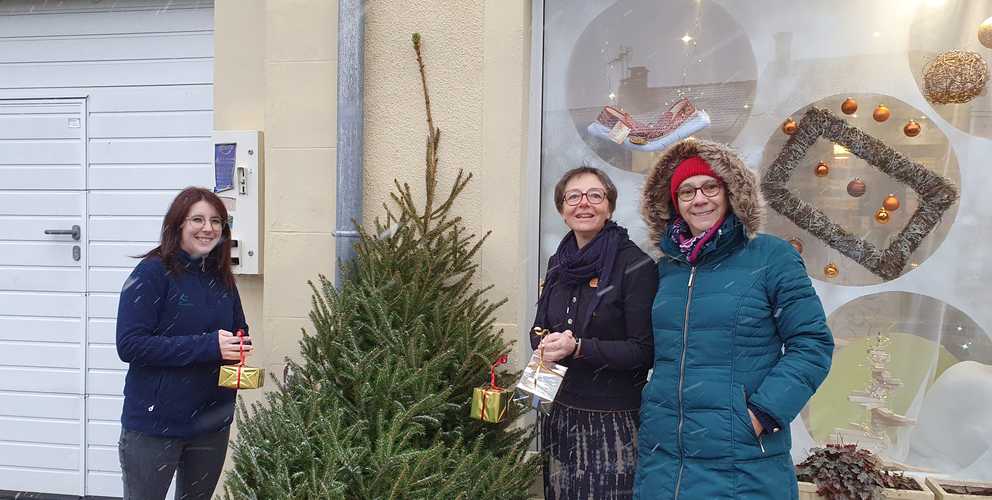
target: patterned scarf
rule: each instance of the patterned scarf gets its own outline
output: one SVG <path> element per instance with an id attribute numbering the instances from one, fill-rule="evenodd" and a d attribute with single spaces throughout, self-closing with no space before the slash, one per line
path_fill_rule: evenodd
<path id="1" fill-rule="evenodd" d="M 690 264 L 695 264 L 700 252 L 706 243 L 718 232 L 724 221 L 725 217 L 719 220 L 707 230 L 703 233 L 696 236 L 693 236 L 688 225 L 681 216 L 677 216 L 675 220 L 672 222 L 669 234 L 671 238 L 679 247 L 680 251 L 687 259 Z"/>

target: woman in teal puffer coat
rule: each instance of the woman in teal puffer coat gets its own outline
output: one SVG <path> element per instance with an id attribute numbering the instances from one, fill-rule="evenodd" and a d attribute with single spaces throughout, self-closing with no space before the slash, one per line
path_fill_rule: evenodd
<path id="1" fill-rule="evenodd" d="M 759 232 L 763 211 L 756 177 L 728 147 L 707 141 L 685 140 L 668 149 L 645 181 L 641 212 L 663 256 L 659 263 L 659 286 L 653 306 L 654 364 L 651 379 L 642 392 L 635 495 L 641 499 L 797 499 L 797 483 L 791 457 L 790 424 L 830 371 L 833 343 L 821 304 L 798 253 L 788 242 Z"/>

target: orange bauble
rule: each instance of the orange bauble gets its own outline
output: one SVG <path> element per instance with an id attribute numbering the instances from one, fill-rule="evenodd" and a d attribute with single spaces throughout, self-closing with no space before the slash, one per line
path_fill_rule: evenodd
<path id="1" fill-rule="evenodd" d="M 883 208 L 889 211 L 896 211 L 900 207 L 900 203 L 898 198 L 894 194 L 890 194 L 883 200 Z"/>
<path id="2" fill-rule="evenodd" d="M 798 126 L 796 122 L 792 118 L 788 118 L 782 125 L 782 130 L 786 135 L 792 135 L 796 133 Z"/>
<path id="3" fill-rule="evenodd" d="M 832 278 L 830 279 L 836 278 L 839 274 L 839 270 L 834 263 L 830 263 L 824 267 L 824 275 L 828 278 Z"/>
<path id="4" fill-rule="evenodd" d="M 849 97 L 849 98 L 845 99 L 841 105 L 841 109 L 843 113 L 848 115 L 852 114 L 856 112 L 858 108 L 858 104 L 854 99 Z"/>
<path id="5" fill-rule="evenodd" d="M 826 163 L 821 161 L 817 165 L 815 168 L 815 175 L 818 177 L 826 177 L 829 173 L 829 167 Z"/>
<path id="6" fill-rule="evenodd" d="M 789 243 L 795 248 L 798 253 L 802 254 L 804 248 L 802 242 L 803 241 L 798 238 L 794 237 L 788 240 Z"/>
<path id="7" fill-rule="evenodd" d="M 920 124 L 913 120 L 910 120 L 904 127 L 903 131 L 906 136 L 910 137 L 914 137 L 920 134 L 921 128 Z"/>
<path id="8" fill-rule="evenodd" d="M 889 119 L 891 115 L 890 111 L 885 105 L 881 104 L 876 107 L 873 113 L 873 117 L 875 121 L 879 122 L 883 122 Z"/>
<path id="9" fill-rule="evenodd" d="M 876 221 L 880 224 L 885 224 L 889 223 L 891 219 L 889 213 L 885 207 L 880 207 L 874 216 Z"/>

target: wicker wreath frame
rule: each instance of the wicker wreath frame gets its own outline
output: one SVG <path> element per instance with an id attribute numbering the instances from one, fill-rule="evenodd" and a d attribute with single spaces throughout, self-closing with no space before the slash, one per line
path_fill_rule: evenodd
<path id="1" fill-rule="evenodd" d="M 918 248 L 922 241 L 940 222 L 943 215 L 958 199 L 958 189 L 952 182 L 904 156 L 879 140 L 826 110 L 813 107 L 806 112 L 800 121 L 796 133 L 791 136 L 762 177 L 761 186 L 764 197 L 772 208 L 825 243 L 885 280 L 892 280 L 900 276 L 912 253 Z M 799 198 L 788 189 L 787 184 L 793 172 L 806 156 L 809 149 L 821 137 L 841 145 L 877 169 L 912 188 L 919 195 L 919 206 L 907 223 L 888 247 L 881 249 L 863 238 L 859 238 L 836 223 L 814 205 Z"/>

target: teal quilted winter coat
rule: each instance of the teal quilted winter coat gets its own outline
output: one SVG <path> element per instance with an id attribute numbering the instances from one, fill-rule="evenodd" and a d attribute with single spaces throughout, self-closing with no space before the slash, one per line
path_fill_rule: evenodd
<path id="1" fill-rule="evenodd" d="M 654 370 L 642 393 L 635 497 L 642 499 L 797 499 L 797 483 L 790 453 L 791 441 L 789 426 L 825 378 L 831 363 L 833 343 L 823 310 L 798 252 L 788 243 L 773 236 L 756 233 L 761 219 L 761 202 L 753 175 L 728 148 L 704 141 L 685 141 L 674 146 L 660 161 L 646 184 L 643 210 L 663 255 L 659 263 L 659 285 L 653 308 Z M 672 208 L 667 187 L 673 169 L 683 158 L 699 155 L 724 179 L 732 210 L 717 235 L 706 244 L 693 266 L 666 233 Z M 757 437 L 747 412 L 749 403 L 780 424 L 779 430 L 769 429 Z"/>

